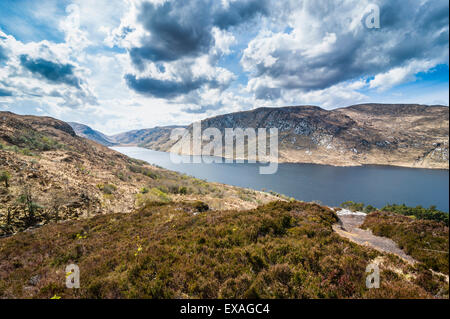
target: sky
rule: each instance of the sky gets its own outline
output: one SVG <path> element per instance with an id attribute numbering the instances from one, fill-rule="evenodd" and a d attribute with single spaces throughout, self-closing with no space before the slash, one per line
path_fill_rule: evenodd
<path id="1" fill-rule="evenodd" d="M 108 134 L 163 125 L 186 124 L 212 116 L 266 106 L 315 105 L 329 109 L 361 103 L 386 103 L 449 104 L 449 0 L 414 0 L 402 1 L 380 0 L 147 0 L 39 0 L 0 0 L 0 111 L 48 116 L 82 123 Z"/>

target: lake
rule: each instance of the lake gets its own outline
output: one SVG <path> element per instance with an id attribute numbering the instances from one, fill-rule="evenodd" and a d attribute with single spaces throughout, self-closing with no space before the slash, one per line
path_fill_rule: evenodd
<path id="1" fill-rule="evenodd" d="M 133 158 L 143 160 L 151 164 L 155 164 L 167 169 L 183 173 L 212 182 L 217 182 L 259 190 L 274 191 L 302 201 L 316 201 L 329 206 L 339 206 L 342 202 L 350 200 L 367 204 L 380 208 L 389 203 L 405 204 L 409 206 L 421 205 L 425 208 L 435 204 L 438 209 L 449 212 L 449 170 L 416 169 L 388 166 L 337 167 L 325 165 L 280 163 L 276 174 L 270 175 L 259 175 L 260 163 L 230 163 L 196 164 L 188 163 L 176 164 L 171 161 L 170 154 L 137 147 L 113 147 L 111 148 Z"/>

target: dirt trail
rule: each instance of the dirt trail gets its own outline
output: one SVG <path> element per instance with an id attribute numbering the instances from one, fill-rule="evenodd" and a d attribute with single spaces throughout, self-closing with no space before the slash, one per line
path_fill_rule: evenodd
<path id="1" fill-rule="evenodd" d="M 347 212 L 343 213 L 337 212 L 338 216 L 340 219 L 340 223 L 333 226 L 333 230 L 343 237 L 344 237 L 358 244 L 368 246 L 381 252 L 390 253 L 396 255 L 412 265 L 417 262 L 415 259 L 408 255 L 402 250 L 398 246 L 395 242 L 388 238 L 376 236 L 369 230 L 360 229 L 359 226 L 361 226 L 366 216 L 365 214 L 350 214 Z"/>

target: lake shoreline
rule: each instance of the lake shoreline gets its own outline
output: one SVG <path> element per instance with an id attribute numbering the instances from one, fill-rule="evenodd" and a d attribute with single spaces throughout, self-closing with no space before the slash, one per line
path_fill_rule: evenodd
<path id="1" fill-rule="evenodd" d="M 140 147 L 122 147 L 110 147 L 124 154 L 170 170 L 175 171 L 208 181 L 257 190 L 270 191 L 307 202 L 319 202 L 326 206 L 337 207 L 343 202 L 350 201 L 361 202 L 379 208 L 389 204 L 404 204 L 414 207 L 420 205 L 424 207 L 435 205 L 442 211 L 448 212 L 448 170 L 415 169 L 404 167 L 373 165 L 342 167 L 310 163 L 279 163 L 277 173 L 270 175 L 261 175 L 258 170 L 261 164 L 255 163 L 175 163 L 170 160 L 170 153 L 151 150 Z"/>
<path id="2" fill-rule="evenodd" d="M 415 166 L 408 163 L 403 163 L 392 164 L 386 163 L 352 163 L 344 164 L 329 162 L 301 161 L 293 161 L 287 160 L 282 158 L 278 160 L 278 164 L 305 164 L 318 165 L 338 167 L 359 167 L 374 166 L 387 167 L 404 168 L 419 169 L 449 171 L 449 167 L 429 167 Z M 135 144 L 118 144 L 110 146 L 111 148 L 118 147 L 137 147 L 147 149 L 153 151 L 162 152 L 170 154 L 172 153 L 162 150 L 158 150 L 149 148 Z M 178 154 L 185 156 L 199 156 L 201 155 L 183 154 Z M 230 159 L 226 157 L 218 157 L 223 160 Z M 256 161 L 256 163 L 267 164 L 263 162 Z M 234 162 L 239 159 L 233 158 Z"/>

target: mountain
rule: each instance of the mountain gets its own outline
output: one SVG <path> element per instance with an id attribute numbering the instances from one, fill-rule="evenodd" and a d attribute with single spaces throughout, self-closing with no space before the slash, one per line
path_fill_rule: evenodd
<path id="1" fill-rule="evenodd" d="M 181 128 L 184 126 L 170 126 L 158 127 L 147 129 L 134 130 L 110 136 L 104 134 L 86 125 L 74 122 L 67 122 L 72 127 L 76 134 L 77 135 L 89 139 L 105 146 L 124 145 L 138 145 L 157 150 L 161 149 L 165 149 L 165 144 L 170 142 L 170 132 L 176 128 Z"/>
<path id="2" fill-rule="evenodd" d="M 73 129 L 77 135 L 94 141 L 100 144 L 107 146 L 112 146 L 117 144 L 111 139 L 111 138 L 104 134 L 100 132 L 93 129 L 86 125 L 74 122 L 68 122 L 68 123 Z"/>
<path id="3" fill-rule="evenodd" d="M 183 126 L 166 126 L 162 127 L 158 127 L 147 129 L 135 130 L 115 135 L 109 138 L 116 143 L 122 145 L 136 145 L 157 150 L 165 150 L 171 144 L 170 139 L 170 134 L 173 129 L 179 128 L 183 128 Z"/>
<path id="4" fill-rule="evenodd" d="M 253 208 L 260 204 L 278 198 L 269 194 L 216 183 L 209 183 L 150 165 L 128 157 L 97 143 L 78 136 L 68 123 L 48 117 L 22 116 L 7 112 L 0 112 L 0 236 L 11 234 L 28 228 L 63 220 L 71 220 L 112 213 L 130 213 L 148 202 L 157 201 L 170 202 L 202 200 L 210 209 L 241 208 Z"/>
<path id="5" fill-rule="evenodd" d="M 216 116 L 202 121 L 202 130 L 211 127 L 218 128 L 223 134 L 226 128 L 279 128 L 279 162 L 327 164 L 341 166 L 352 166 L 369 164 L 448 169 L 449 165 L 448 141 L 449 131 L 449 108 L 445 106 L 433 106 L 410 104 L 362 104 L 331 110 L 325 110 L 316 106 L 297 106 L 274 108 L 265 107 L 247 111 Z M 126 144 L 133 144 L 156 150 L 169 151 L 176 141 L 169 141 L 169 128 L 163 129 L 159 128 L 127 133 L 120 134 L 122 140 L 126 140 Z M 256 141 L 248 140 L 246 144 L 256 144 Z M 192 124 L 187 128 L 192 131 Z"/>

